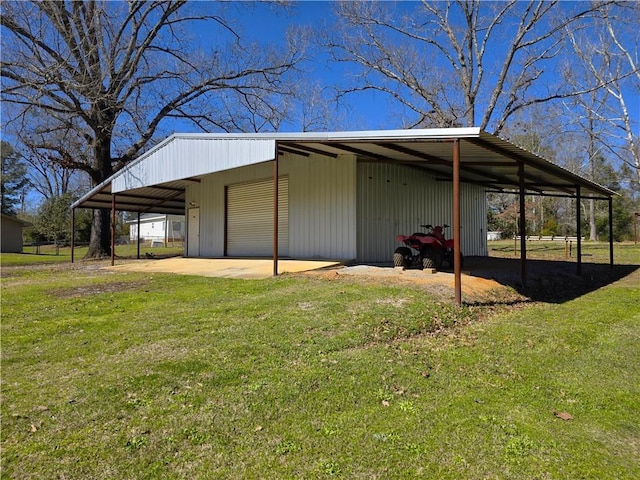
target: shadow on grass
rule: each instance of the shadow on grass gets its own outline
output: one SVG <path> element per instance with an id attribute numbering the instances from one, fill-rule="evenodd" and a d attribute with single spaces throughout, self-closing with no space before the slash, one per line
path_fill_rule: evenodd
<path id="1" fill-rule="evenodd" d="M 515 259 L 488 257 L 466 257 L 464 271 L 476 277 L 492 279 L 504 285 L 509 286 L 533 301 L 540 301 L 550 303 L 561 303 L 572 300 L 617 281 L 640 269 L 639 265 L 615 265 L 591 263 L 582 263 L 582 274 L 578 275 L 576 262 L 553 260 L 526 260 L 526 284 L 522 285 L 521 274 L 521 259 Z"/>

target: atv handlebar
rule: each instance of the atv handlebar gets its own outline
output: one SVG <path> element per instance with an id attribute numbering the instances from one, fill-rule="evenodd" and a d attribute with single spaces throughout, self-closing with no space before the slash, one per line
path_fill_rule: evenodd
<path id="1" fill-rule="evenodd" d="M 429 224 L 425 225 L 420 225 L 420 227 L 428 229 L 433 229 L 433 226 Z M 450 226 L 446 224 L 443 224 L 443 228 L 449 228 Z"/>

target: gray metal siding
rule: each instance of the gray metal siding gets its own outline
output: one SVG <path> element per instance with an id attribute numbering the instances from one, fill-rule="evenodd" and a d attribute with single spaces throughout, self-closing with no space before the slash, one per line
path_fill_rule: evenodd
<path id="1" fill-rule="evenodd" d="M 460 200 L 462 235 L 463 254 L 473 256 L 488 256 L 487 233 L 487 204 L 485 188 L 480 186 L 468 184 L 461 184 Z"/>
<path id="2" fill-rule="evenodd" d="M 357 260 L 363 262 L 387 263 L 391 260 L 394 249 L 399 245 L 394 238 L 398 234 L 409 234 L 421 230 L 419 224 L 431 224 L 435 225 L 452 224 L 452 184 L 448 182 L 439 182 L 431 176 L 419 170 L 396 165 L 360 162 L 357 168 Z M 462 237 L 461 248 L 464 255 L 486 255 L 486 203 L 483 187 L 464 184 L 461 187 L 461 211 Z M 453 234 L 449 228 L 448 236 Z"/>
<path id="3" fill-rule="evenodd" d="M 355 259 L 356 253 L 355 239 L 356 235 L 356 161 L 352 155 L 342 155 L 335 158 L 313 155 L 304 159 L 288 156 L 283 163 L 290 176 L 290 256 L 297 258 Z"/>
<path id="4" fill-rule="evenodd" d="M 227 201 L 227 256 L 267 256 L 273 254 L 273 207 L 274 197 L 273 178 L 259 181 L 236 184 L 228 186 Z M 289 202 L 288 187 L 288 177 L 279 177 L 278 188 L 278 254 L 282 256 L 288 256 L 288 241 L 289 237 L 288 206 Z"/>
<path id="5" fill-rule="evenodd" d="M 200 206 L 200 256 L 207 257 L 219 257 L 224 255 L 224 233 L 225 211 L 225 200 L 224 196 L 225 186 L 268 178 L 272 175 L 272 161 L 204 176 L 199 184 L 195 184 L 187 189 L 186 198 L 187 206 Z"/>
<path id="6" fill-rule="evenodd" d="M 304 157 L 287 154 L 280 157 L 279 174 L 289 176 L 289 256 L 296 258 L 315 258 L 354 259 L 356 255 L 356 161 L 352 155 L 344 155 L 336 158 L 314 155 Z M 201 183 L 188 187 L 186 198 L 187 206 L 200 206 L 200 256 L 215 257 L 224 255 L 224 188 L 229 185 L 268 178 L 273 175 L 273 162 L 266 162 L 204 176 Z"/>
<path id="7" fill-rule="evenodd" d="M 21 222 L 12 219 L 3 215 L 2 218 L 1 229 L 1 251 L 5 253 L 21 253 L 23 246 L 23 226 Z"/>
<path id="8" fill-rule="evenodd" d="M 262 140 L 254 139 L 247 139 L 175 138 L 160 149 L 155 150 L 144 156 L 124 170 L 113 179 L 112 190 L 115 193 L 126 190 L 227 170 L 272 160 L 275 154 L 275 140 L 271 139 Z"/>

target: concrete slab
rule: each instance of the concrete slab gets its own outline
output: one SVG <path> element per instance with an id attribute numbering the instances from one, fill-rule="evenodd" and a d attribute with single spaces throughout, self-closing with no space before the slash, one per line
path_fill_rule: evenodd
<path id="1" fill-rule="evenodd" d="M 155 273 L 169 273 L 229 278 L 252 279 L 259 279 L 271 277 L 273 273 L 273 261 L 269 259 L 233 259 L 229 258 L 217 259 L 194 258 L 172 257 L 174 258 L 147 260 L 137 260 L 103 268 L 114 271 Z M 278 261 L 278 274 L 302 272 L 340 265 L 339 261 L 314 261 L 282 259 Z"/>

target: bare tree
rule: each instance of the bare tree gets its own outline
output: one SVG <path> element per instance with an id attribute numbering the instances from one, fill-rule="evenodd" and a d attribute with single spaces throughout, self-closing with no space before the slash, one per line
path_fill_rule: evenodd
<path id="1" fill-rule="evenodd" d="M 597 159 L 602 157 L 602 146 L 598 139 L 603 137 L 603 128 L 606 122 L 605 115 L 609 95 L 606 88 L 591 90 L 589 93 L 571 98 L 567 103 L 567 111 L 564 116 L 571 125 L 576 136 L 580 137 L 579 147 L 575 153 L 576 158 L 581 160 L 574 170 L 578 173 L 585 175 L 593 181 L 597 181 Z M 579 88 L 585 85 L 593 84 L 590 75 L 579 75 L 585 71 L 577 68 L 574 61 L 568 66 L 565 76 L 566 82 Z M 589 199 L 589 212 L 590 240 L 597 240 L 596 210 L 595 199 Z"/>
<path id="2" fill-rule="evenodd" d="M 602 11 L 602 15 L 596 22 L 596 28 L 585 31 L 569 31 L 568 35 L 577 60 L 566 66 L 564 79 L 577 90 L 589 90 L 588 93 L 572 98 L 567 109 L 574 125 L 578 126 L 586 138 L 584 156 L 586 165 L 584 169 L 591 180 L 598 181 L 599 175 L 598 170 L 604 157 L 611 157 L 627 164 L 636 172 L 632 182 L 640 185 L 640 138 L 638 134 L 637 113 L 635 125 L 628 107 L 638 109 L 637 99 L 640 92 L 640 72 L 637 62 L 639 35 L 637 25 L 640 20 L 640 7 L 634 3 L 622 4 L 612 5 Z M 590 240 L 597 240 L 596 209 L 595 200 L 589 200 Z"/>
<path id="3" fill-rule="evenodd" d="M 570 35 L 572 45 L 583 73 L 582 81 L 588 85 L 600 85 L 604 94 L 598 103 L 586 104 L 582 102 L 584 114 L 592 117 L 606 127 L 598 131 L 592 129 L 593 142 L 597 142 L 602 150 L 611 154 L 619 160 L 629 165 L 635 173 L 635 182 L 640 185 L 640 126 L 637 122 L 640 107 L 637 100 L 640 95 L 640 66 L 639 59 L 640 31 L 638 27 L 640 20 L 640 5 L 632 2 L 611 6 L 604 11 L 599 23 L 599 27 L 593 31 Z M 577 83 L 576 67 L 572 66 L 569 80 Z M 630 109 L 635 109 L 635 124 Z"/>
<path id="4" fill-rule="evenodd" d="M 27 169 L 19 152 L 14 149 L 13 145 L 5 141 L 0 141 L 0 155 L 1 159 L 0 170 L 0 210 L 3 215 L 15 216 L 18 212 L 15 210 L 19 202 L 23 211 L 24 209 L 24 191 L 29 185 L 29 180 L 27 176 Z"/>
<path id="5" fill-rule="evenodd" d="M 81 177 L 84 177 L 84 172 L 78 172 L 71 168 L 65 166 L 50 157 L 40 150 L 34 149 L 32 144 L 28 143 L 22 143 L 25 149 L 23 153 L 23 160 L 27 166 L 28 176 L 31 188 L 46 199 L 61 196 L 68 193 L 76 196 L 82 191 L 86 191 L 88 182 L 82 182 Z"/>
<path id="6" fill-rule="evenodd" d="M 228 3 L 175 0 L 163 2 L 104 2 L 89 0 L 45 2 L 3 2 L 1 19 L 3 52 L 1 65 L 3 110 L 6 128 L 34 151 L 44 152 L 47 158 L 61 166 L 86 172 L 96 186 L 155 142 L 169 121 L 185 121 L 203 130 L 223 128 L 236 106 L 241 111 L 243 103 L 282 96 L 290 88 L 286 80 L 301 59 L 303 46 L 291 37 L 288 48 L 277 49 L 244 44 L 225 15 Z M 109 255 L 109 214 L 104 211 L 95 211 L 88 257 Z M 190 33 L 199 25 L 205 26 L 212 45 L 208 51 L 199 50 Z M 271 112 L 267 109 L 256 113 L 265 117 L 265 122 L 253 121 L 259 128 L 272 126 L 268 119 Z M 226 129 L 244 129 L 242 123 Z"/>
<path id="7" fill-rule="evenodd" d="M 265 94 L 265 92 L 249 92 L 241 96 L 235 95 L 221 95 L 220 100 L 221 107 L 227 114 L 217 126 L 224 131 L 245 131 L 256 132 L 267 130 L 293 129 L 297 131 L 324 131 L 337 128 L 341 123 L 342 116 L 339 107 L 335 101 L 333 88 L 325 85 L 315 79 L 315 75 L 313 62 L 306 62 L 304 71 L 294 81 L 287 84 L 287 95 L 275 94 Z M 311 42 L 313 30 L 304 26 L 297 26 L 288 33 L 304 45 Z"/>
<path id="8" fill-rule="evenodd" d="M 386 93 L 403 105 L 412 115 L 405 126 L 476 126 L 500 134 L 511 116 L 528 107 L 579 93 L 567 89 L 565 84 L 544 84 L 554 60 L 563 49 L 566 32 L 600 12 L 610 2 L 563 4 L 538 0 L 499 2 L 482 2 L 477 0 L 438 2 L 423 1 L 409 12 L 405 5 L 373 2 L 340 2 L 336 10 L 341 22 L 336 35 L 327 34 L 325 41 L 336 61 L 354 63 L 363 67 L 354 87 L 342 90 L 343 95 L 371 88 Z"/>

